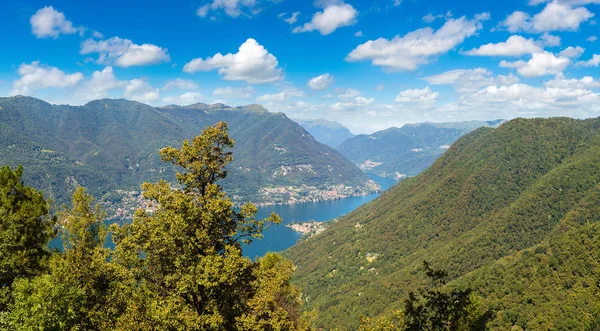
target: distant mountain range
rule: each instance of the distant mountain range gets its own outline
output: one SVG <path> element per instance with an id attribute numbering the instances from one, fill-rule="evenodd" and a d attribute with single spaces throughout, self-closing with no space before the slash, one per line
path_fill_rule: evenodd
<path id="1" fill-rule="evenodd" d="M 505 121 L 496 119 L 495 121 L 473 121 L 450 123 L 431 123 L 409 124 L 399 128 L 394 127 L 368 135 L 358 135 L 343 142 L 337 148 L 343 155 L 356 164 L 365 172 L 375 174 L 379 176 L 400 179 L 418 174 L 427 168 L 450 147 L 450 145 L 463 135 L 480 127 L 496 127 Z"/>
<path id="2" fill-rule="evenodd" d="M 229 107 L 223 104 L 155 107 L 132 101 L 107 99 L 92 101 L 83 106 L 52 105 L 36 98 L 17 96 L 0 99 L 0 164 L 24 165 L 26 182 L 40 189 L 58 202 L 66 202 L 73 188 L 78 185 L 85 186 L 118 216 L 127 214 L 140 203 L 139 186 L 142 182 L 161 179 L 174 180 L 174 168 L 160 160 L 157 150 L 166 146 L 180 146 L 183 139 L 189 139 L 199 134 L 204 127 L 223 121 L 228 122 L 231 137 L 236 141 L 233 151 L 234 159 L 229 168 L 229 176 L 222 184 L 235 201 L 251 201 L 257 203 L 283 203 L 331 199 L 374 192 L 379 187 L 358 168 L 334 149 L 318 142 L 304 129 L 281 113 L 271 113 L 259 105 L 240 107 Z"/>
<path id="3" fill-rule="evenodd" d="M 491 309 L 493 318 L 487 327 L 494 330 L 595 330 L 600 314 L 598 295 L 600 288 L 600 119 L 579 120 L 564 118 L 547 119 L 515 119 L 495 128 L 480 128 L 460 138 L 429 168 L 421 174 L 401 182 L 370 203 L 341 218 L 322 233 L 301 242 L 284 253 L 297 265 L 295 279 L 306 298 L 306 310 L 316 314 L 315 326 L 323 328 L 358 329 L 358 315 L 373 316 L 389 315 L 402 308 L 408 293 L 429 282 L 421 265 L 425 259 L 434 267 L 446 269 L 453 280 L 446 289 L 470 287 L 483 309 Z M 446 141 L 426 140 L 425 145 L 436 146 Z"/>
<path id="4" fill-rule="evenodd" d="M 311 120 L 307 120 L 293 119 L 309 132 L 317 141 L 335 148 L 347 139 L 354 137 L 354 134 L 347 128 L 339 123 L 321 119 Z"/>

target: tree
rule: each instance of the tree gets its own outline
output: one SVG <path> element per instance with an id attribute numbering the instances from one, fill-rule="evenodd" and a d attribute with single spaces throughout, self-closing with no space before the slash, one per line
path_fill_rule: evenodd
<path id="1" fill-rule="evenodd" d="M 41 192 L 24 185 L 21 179 L 23 172 L 22 165 L 13 170 L 9 166 L 0 167 L 0 312 L 5 311 L 10 301 L 10 290 L 16 278 L 29 278 L 39 274 L 43 271 L 45 263 L 50 254 L 46 244 L 54 235 L 53 227 L 54 219 L 48 216 L 49 207 Z"/>
<path id="2" fill-rule="evenodd" d="M 29 329 L 44 330 L 113 330 L 115 326 L 114 322 L 120 314 L 120 307 L 124 303 L 116 286 L 123 281 L 115 265 L 110 263 L 110 249 L 104 247 L 107 231 L 104 221 L 105 214 L 96 206 L 92 206 L 92 198 L 80 186 L 73 195 L 71 208 L 62 210 L 57 217 L 64 249 L 64 253 L 57 253 L 53 255 L 49 264 L 49 273 L 30 279 L 20 279 L 15 282 L 14 293 L 15 301 L 11 308 L 10 319 L 15 330 Z"/>
<path id="3" fill-rule="evenodd" d="M 421 288 L 416 293 L 411 291 L 405 302 L 405 325 L 404 329 L 413 331 L 424 330 L 438 331 L 447 330 L 484 330 L 487 322 L 491 316 L 490 311 L 482 311 L 475 300 L 471 289 L 444 291 L 442 288 L 447 282 L 448 273 L 444 270 L 431 268 L 428 262 L 424 261 L 423 263 L 427 277 L 431 280 L 431 286 L 427 289 Z"/>
<path id="4" fill-rule="evenodd" d="M 279 273 L 275 265 L 290 269 L 288 262 L 271 257 L 255 262 L 242 256 L 242 244 L 261 237 L 261 232 L 267 224 L 281 222 L 276 213 L 263 220 L 255 220 L 256 207 L 249 203 L 237 209 L 216 182 L 227 175 L 225 167 L 232 159 L 232 153 L 226 150 L 232 147 L 234 142 L 228 135 L 227 125 L 222 122 L 203 130 L 202 134 L 190 141 L 184 141 L 180 149 L 168 147 L 159 151 L 163 160 L 180 166 L 184 170 L 176 175 L 180 187 L 174 188 L 164 180 L 154 184 L 142 184 L 143 196 L 151 202 L 150 209 L 137 211 L 132 223 L 121 227 L 113 225 L 113 238 L 116 244 L 115 261 L 129 270 L 135 280 L 132 284 L 134 295 L 119 323 L 122 327 L 139 329 L 142 324 L 157 330 L 236 330 L 258 325 L 265 329 L 282 330 L 297 327 L 297 315 L 293 307 L 297 302 L 296 294 L 289 285 L 290 272 Z M 269 284 L 279 288 L 269 288 Z"/>

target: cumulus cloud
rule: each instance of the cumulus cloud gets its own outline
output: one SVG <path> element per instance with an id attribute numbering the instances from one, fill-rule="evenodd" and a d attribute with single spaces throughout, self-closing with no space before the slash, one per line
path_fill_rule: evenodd
<path id="1" fill-rule="evenodd" d="M 542 51 L 542 48 L 532 39 L 527 39 L 518 35 L 513 35 L 508 38 L 506 42 L 494 43 L 490 43 L 483 45 L 478 48 L 464 52 L 464 54 L 474 56 L 521 56 L 527 54 L 537 53 Z"/>
<path id="2" fill-rule="evenodd" d="M 223 11 L 227 15 L 233 18 L 236 18 L 242 15 L 250 17 L 260 11 L 257 7 L 257 0 L 213 0 L 203 5 L 198 8 L 196 12 L 197 16 L 202 17 L 202 18 L 207 17 L 209 13 Z"/>
<path id="3" fill-rule="evenodd" d="M 162 88 L 162 90 L 170 90 L 174 89 L 187 90 L 193 90 L 198 88 L 198 86 L 194 81 L 182 79 L 183 78 L 176 78 L 178 79 L 171 80 L 166 83 Z"/>
<path id="4" fill-rule="evenodd" d="M 598 40 L 597 36 L 591 36 L 587 38 L 586 37 L 586 41 L 590 42 L 594 42 Z"/>
<path id="5" fill-rule="evenodd" d="M 429 27 L 416 30 L 403 36 L 397 36 L 390 40 L 383 38 L 368 41 L 360 45 L 350 52 L 346 58 L 347 61 L 353 61 L 370 60 L 374 66 L 381 66 L 390 70 L 415 70 L 421 65 L 431 62 L 435 56 L 446 53 L 461 43 L 467 38 L 476 34 L 482 27 L 481 21 L 489 18 L 489 14 L 485 13 L 477 15 L 474 19 L 468 19 L 464 16 L 457 19 L 449 19 L 441 28 L 436 31 Z"/>
<path id="6" fill-rule="evenodd" d="M 575 47 L 570 46 L 560 52 L 558 56 L 569 58 L 577 58 L 581 56 L 584 53 L 585 49 L 579 46 Z"/>
<path id="7" fill-rule="evenodd" d="M 333 32 L 338 28 L 348 26 L 355 24 L 358 12 L 355 8 L 348 4 L 342 3 L 334 3 L 327 6 L 321 11 L 314 14 L 311 21 L 304 24 L 293 29 L 293 33 L 307 32 L 317 30 L 323 35 L 327 35 Z"/>
<path id="8" fill-rule="evenodd" d="M 336 88 L 335 91 L 334 91 L 338 98 L 343 99 L 351 98 L 355 98 L 361 95 L 361 92 L 355 89 L 349 88 Z"/>
<path id="9" fill-rule="evenodd" d="M 311 89 L 315 91 L 320 91 L 324 90 L 328 88 L 334 83 L 334 79 L 333 76 L 328 73 L 325 74 L 312 78 L 307 82 L 307 86 Z"/>
<path id="10" fill-rule="evenodd" d="M 532 17 L 527 13 L 520 11 L 516 11 L 509 15 L 504 21 L 500 23 L 500 27 L 514 33 L 519 31 L 534 32 L 538 33 L 552 31 L 574 31 L 578 29 L 581 24 L 587 21 L 595 15 L 584 7 L 574 7 L 578 3 L 569 3 L 558 1 L 554 1 L 547 4 L 541 12 Z"/>
<path id="11" fill-rule="evenodd" d="M 38 38 L 47 38 L 49 37 L 56 38 L 61 34 L 72 34 L 85 31 L 84 27 L 74 27 L 71 21 L 66 19 L 64 13 L 57 11 L 51 6 L 47 6 L 38 10 L 30 19 L 32 33 Z"/>
<path id="12" fill-rule="evenodd" d="M 580 79 L 568 79 L 561 75 L 557 75 L 554 79 L 546 82 L 543 84 L 547 87 L 565 89 L 573 89 L 577 90 L 586 89 L 600 89 L 600 81 L 595 79 L 590 76 L 586 76 Z"/>
<path id="13" fill-rule="evenodd" d="M 78 99 L 87 101 L 109 97 L 109 91 L 112 90 L 123 87 L 127 84 L 127 82 L 118 80 L 115 75 L 112 67 L 108 66 L 101 71 L 94 71 L 90 80 L 83 83 L 81 87 L 77 93 Z"/>
<path id="14" fill-rule="evenodd" d="M 530 60 L 526 62 L 522 60 L 513 62 L 503 61 L 500 64 L 501 67 L 508 68 L 515 68 L 519 74 L 525 77 L 536 77 L 553 74 L 561 73 L 570 63 L 569 57 L 557 56 L 549 52 L 544 52 L 542 53 L 535 53 Z"/>
<path id="15" fill-rule="evenodd" d="M 162 99 L 162 101 L 169 104 L 182 105 L 190 105 L 202 101 L 203 97 L 200 93 L 196 92 L 187 92 L 180 95 L 174 96 L 169 96 Z"/>
<path id="16" fill-rule="evenodd" d="M 581 61 L 577 63 L 578 65 L 586 67 L 599 67 L 600 63 L 600 55 L 598 54 L 594 54 L 592 58 L 589 60 L 585 61 Z"/>
<path id="17" fill-rule="evenodd" d="M 226 98 L 231 98 L 248 99 L 253 95 L 255 91 L 250 85 L 246 87 L 240 88 L 227 87 L 221 88 L 216 88 L 211 95 Z"/>
<path id="18" fill-rule="evenodd" d="M 223 55 L 219 53 L 211 57 L 205 59 L 197 58 L 185 64 L 183 71 L 188 73 L 192 73 L 200 71 L 209 71 L 217 69 L 219 74 L 226 80 L 232 80 L 236 81 L 240 80 L 245 81 L 250 84 L 260 84 L 278 81 L 283 79 L 282 69 L 278 67 L 279 64 L 276 57 L 268 51 L 254 39 L 250 38 L 243 43 L 239 48 L 238 52 L 234 54 L 230 53 Z"/>
<path id="19" fill-rule="evenodd" d="M 88 39 L 83 42 L 81 46 L 80 54 L 84 54 L 99 53 L 97 63 L 104 64 L 113 64 L 120 67 L 125 67 L 156 64 L 163 62 L 169 62 L 170 58 L 167 49 L 151 44 L 144 44 L 140 45 L 133 43 L 131 40 L 114 37 L 106 40 L 100 40 Z"/>
<path id="20" fill-rule="evenodd" d="M 10 95 L 29 95 L 35 90 L 49 88 L 63 88 L 75 86 L 81 82 L 84 78 L 83 74 L 78 72 L 72 74 L 68 74 L 55 67 L 41 65 L 39 61 L 35 61 L 29 64 L 21 64 L 18 70 L 20 77 L 19 79 L 14 81 Z"/>
<path id="21" fill-rule="evenodd" d="M 124 96 L 125 98 L 137 101 L 144 103 L 151 103 L 159 99 L 159 90 L 153 87 L 148 83 L 144 80 L 140 79 L 133 79 L 128 81 L 124 89 Z"/>
<path id="22" fill-rule="evenodd" d="M 428 86 L 422 89 L 410 89 L 404 90 L 399 92 L 395 99 L 396 102 L 403 103 L 417 103 L 430 104 L 435 102 L 439 96 L 439 92 L 433 92 Z"/>
<path id="23" fill-rule="evenodd" d="M 551 34 L 547 32 L 546 32 L 540 36 L 540 41 L 542 45 L 551 47 L 560 46 L 561 44 L 561 38 L 557 36 Z"/>
<path id="24" fill-rule="evenodd" d="M 481 89 L 481 88 L 493 85 L 508 85 L 520 82 L 518 78 L 510 73 L 508 76 L 502 75 L 493 76 L 492 72 L 484 68 L 476 68 L 474 69 L 463 69 L 447 71 L 437 75 L 425 77 L 422 79 L 433 85 L 453 85 L 456 91 L 463 94 L 468 93 L 472 93 Z"/>

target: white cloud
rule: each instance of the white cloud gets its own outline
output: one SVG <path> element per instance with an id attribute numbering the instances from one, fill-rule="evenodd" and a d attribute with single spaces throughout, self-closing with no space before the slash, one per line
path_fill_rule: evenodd
<path id="1" fill-rule="evenodd" d="M 217 12 L 221 10 L 225 12 L 225 14 L 233 18 L 236 18 L 242 15 L 250 17 L 258 11 L 260 11 L 256 9 L 257 4 L 257 0 L 212 0 L 212 1 L 199 7 L 196 12 L 197 16 L 204 18 L 211 12 Z"/>
<path id="2" fill-rule="evenodd" d="M 546 82 L 543 84 L 547 87 L 565 89 L 600 89 L 600 81 L 597 80 L 590 76 L 586 76 L 580 79 L 568 79 L 561 75 L 557 75 L 554 79 Z"/>
<path id="3" fill-rule="evenodd" d="M 224 55 L 218 53 L 212 57 L 208 57 L 205 59 L 197 58 L 185 64 L 183 72 L 193 73 L 199 71 L 208 71 L 218 69 L 219 74 L 224 76 L 224 80 L 242 80 L 252 84 L 258 84 L 278 81 L 283 79 L 282 69 L 278 67 L 278 62 L 276 57 L 268 51 L 254 39 L 250 38 L 243 43 L 239 48 L 239 52 L 234 54 L 230 53 Z"/>
<path id="4" fill-rule="evenodd" d="M 464 52 L 464 54 L 474 56 L 519 56 L 541 52 L 542 48 L 532 39 L 527 39 L 518 35 L 513 35 L 508 38 L 506 42 L 495 43 L 490 43 L 483 45 L 478 48 Z"/>
<path id="5" fill-rule="evenodd" d="M 368 41 L 360 45 L 350 52 L 346 58 L 347 61 L 353 61 L 370 60 L 373 65 L 381 66 L 391 70 L 416 70 L 421 64 L 426 64 L 432 61 L 434 57 L 445 53 L 462 43 L 465 39 L 476 34 L 478 30 L 482 28 L 481 20 L 489 19 L 489 14 L 481 14 L 470 20 L 463 17 L 456 19 L 449 19 L 441 28 L 436 31 L 428 27 L 411 32 L 403 36 L 397 36 L 390 40 L 383 38 Z"/>
<path id="6" fill-rule="evenodd" d="M 516 32 L 520 31 L 533 32 L 564 31 L 576 31 L 582 23 L 587 21 L 595 15 L 584 7 L 572 7 L 577 3 L 569 3 L 554 1 L 547 4 L 541 12 L 532 17 L 528 14 L 520 11 L 516 11 L 509 15 L 504 21 L 500 23 L 500 28 L 505 28 L 510 32 Z"/>
<path id="7" fill-rule="evenodd" d="M 434 103 L 437 99 L 440 93 L 431 91 L 430 87 L 428 86 L 422 89 L 409 89 L 401 91 L 396 97 L 394 101 L 401 103 L 423 103 L 427 104 Z"/>
<path id="8" fill-rule="evenodd" d="M 178 79 L 171 80 L 166 83 L 162 88 L 162 90 L 170 90 L 174 89 L 187 90 L 193 90 L 198 88 L 198 86 L 194 81 L 177 78 Z"/>
<path id="9" fill-rule="evenodd" d="M 553 1 L 557 2 L 570 5 L 579 5 L 596 4 L 600 4 L 600 0 L 555 0 Z M 538 5 L 542 3 L 544 3 L 552 1 L 553 0 L 530 0 L 528 5 Z"/>
<path id="10" fill-rule="evenodd" d="M 112 67 L 108 66 L 101 71 L 95 71 L 93 74 L 91 79 L 83 84 L 77 93 L 79 99 L 87 101 L 109 97 L 109 91 L 115 89 L 126 86 L 127 82 L 118 80 L 114 74 Z"/>
<path id="11" fill-rule="evenodd" d="M 248 87 L 240 88 L 227 87 L 223 88 L 216 88 L 211 95 L 221 97 L 227 98 L 231 98 L 248 99 L 254 94 L 254 89 L 250 86 L 246 86 Z"/>
<path id="12" fill-rule="evenodd" d="M 304 95 L 305 94 L 301 91 L 293 88 L 290 88 L 285 90 L 278 93 L 272 94 L 267 94 L 257 97 L 257 101 L 264 102 L 280 102 L 287 101 L 294 97 L 300 97 Z"/>
<path id="13" fill-rule="evenodd" d="M 352 99 L 357 97 L 361 95 L 361 92 L 355 89 L 349 88 L 336 88 L 334 92 L 335 92 L 338 98 L 343 99 Z"/>
<path id="14" fill-rule="evenodd" d="M 379 91 L 383 91 L 385 89 L 385 85 L 383 84 L 379 84 L 376 86 L 376 90 Z"/>
<path id="15" fill-rule="evenodd" d="M 144 80 L 140 79 L 133 79 L 128 81 L 123 93 L 125 98 L 137 101 L 144 103 L 151 103 L 159 99 L 159 90 L 154 88 Z"/>
<path id="16" fill-rule="evenodd" d="M 400 5 L 401 5 L 401 4 L 403 0 L 392 0 L 392 2 L 393 6 L 397 6 L 396 7 Z"/>
<path id="17" fill-rule="evenodd" d="M 166 49 L 160 47 L 152 44 L 141 44 L 143 45 L 134 44 L 131 40 L 114 37 L 106 40 L 100 40 L 88 39 L 83 42 L 81 46 L 80 54 L 85 54 L 98 53 L 99 55 L 97 62 L 101 64 L 113 64 L 120 67 L 125 67 L 156 64 L 170 61 L 170 57 Z"/>
<path id="18" fill-rule="evenodd" d="M 92 35 L 94 38 L 103 39 L 104 37 L 105 36 L 101 33 L 97 31 L 93 31 L 92 34 Z"/>
<path id="19" fill-rule="evenodd" d="M 551 47 L 560 46 L 561 44 L 561 38 L 557 36 L 549 34 L 550 33 L 546 32 L 540 36 L 540 41 L 542 45 Z"/>
<path id="20" fill-rule="evenodd" d="M 327 6 L 322 11 L 315 13 L 311 21 L 304 24 L 293 29 L 293 33 L 307 32 L 317 30 L 323 35 L 327 35 L 333 32 L 338 28 L 352 25 L 356 22 L 356 18 L 358 15 L 358 11 L 348 4 L 342 3 L 337 4 L 331 4 Z"/>
<path id="21" fill-rule="evenodd" d="M 463 94 L 472 93 L 481 89 L 481 88 L 493 85 L 508 85 L 520 82 L 517 76 L 510 74 L 506 76 L 503 75 L 493 76 L 492 72 L 484 68 L 451 70 L 437 75 L 425 77 L 422 79 L 433 85 L 454 85 L 455 90 Z"/>
<path id="22" fill-rule="evenodd" d="M 600 64 L 600 55 L 598 54 L 594 54 L 592 58 L 589 60 L 585 61 L 581 61 L 577 63 L 578 65 L 586 67 L 598 67 Z"/>
<path id="23" fill-rule="evenodd" d="M 575 47 L 570 46 L 560 52 L 558 56 L 569 58 L 577 58 L 581 56 L 584 53 L 585 49 L 579 46 Z"/>
<path id="24" fill-rule="evenodd" d="M 333 76 L 328 73 L 322 75 L 320 75 L 311 79 L 307 82 L 307 86 L 311 89 L 315 91 L 320 91 L 324 90 L 328 88 L 334 83 L 334 79 Z"/>
<path id="25" fill-rule="evenodd" d="M 300 14 L 300 12 L 295 12 L 291 14 L 290 17 L 286 18 L 285 19 L 285 15 L 288 13 L 282 13 L 277 16 L 282 19 L 284 21 L 289 24 L 295 24 L 297 21 L 297 19 Z"/>
<path id="26" fill-rule="evenodd" d="M 591 36 L 587 38 L 586 41 L 590 42 L 594 42 L 598 40 L 599 39 L 595 36 Z"/>
<path id="27" fill-rule="evenodd" d="M 436 15 L 429 13 L 422 18 L 423 21 L 427 23 L 431 23 L 437 19 L 444 19 L 442 18 L 449 19 L 453 17 L 451 16 L 453 16 L 451 11 L 449 11 L 444 15 L 440 14 Z"/>
<path id="28" fill-rule="evenodd" d="M 361 37 L 363 36 L 363 32 L 362 31 L 358 31 L 354 33 L 354 36 L 357 37 Z"/>
<path id="29" fill-rule="evenodd" d="M 367 98 L 358 96 L 360 97 L 349 98 L 343 101 L 337 102 L 331 105 L 331 109 L 334 110 L 339 111 L 354 110 L 367 107 L 372 105 L 375 100 L 374 98 Z"/>
<path id="30" fill-rule="evenodd" d="M 47 6 L 38 10 L 30 19 L 30 21 L 32 32 L 38 38 L 45 38 L 49 37 L 56 38 L 61 34 L 72 34 L 84 31 L 84 27 L 74 27 L 71 21 L 67 20 L 62 12 L 57 11 L 51 6 Z"/>
<path id="31" fill-rule="evenodd" d="M 196 92 L 187 92 L 180 95 L 174 96 L 169 96 L 162 99 L 162 101 L 169 104 L 182 105 L 190 105 L 202 101 L 203 97 L 200 93 Z"/>
<path id="32" fill-rule="evenodd" d="M 522 60 L 513 62 L 503 61 L 500 64 L 501 67 L 508 68 L 515 68 L 519 74 L 525 77 L 536 77 L 553 74 L 561 73 L 570 63 L 570 59 L 562 56 L 557 57 L 553 54 L 549 52 L 544 52 L 542 53 L 535 53 L 530 60 L 526 62 Z"/>
<path id="33" fill-rule="evenodd" d="M 20 94 L 24 95 L 28 95 L 35 90 L 49 88 L 63 88 L 75 86 L 81 82 L 84 78 L 83 74 L 78 72 L 72 74 L 68 74 L 55 67 L 41 65 L 39 61 L 35 61 L 30 64 L 21 64 L 18 70 L 18 72 L 21 77 L 13 82 L 13 87 L 10 93 L 12 95 L 16 95 Z"/>

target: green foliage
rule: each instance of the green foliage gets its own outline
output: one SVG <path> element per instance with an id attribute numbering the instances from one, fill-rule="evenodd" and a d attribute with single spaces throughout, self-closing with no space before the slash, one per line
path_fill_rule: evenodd
<path id="1" fill-rule="evenodd" d="M 50 253 L 46 246 L 47 242 L 54 236 L 53 228 L 54 219 L 48 216 L 48 205 L 44 199 L 42 193 L 30 187 L 24 185 L 21 179 L 24 168 L 20 166 L 14 170 L 7 166 L 0 167 L 0 312 L 5 311 L 10 301 L 10 290 L 16 278 L 30 278 L 41 273 L 44 269 L 45 262 Z"/>
<path id="2" fill-rule="evenodd" d="M 220 104 L 210 106 L 198 104 L 187 107 L 173 107 L 156 108 L 133 101 L 104 99 L 91 102 L 83 106 L 51 105 L 35 98 L 18 96 L 0 99 L 2 114 L 0 121 L 0 163 L 15 166 L 21 163 L 27 170 L 24 179 L 26 183 L 40 189 L 58 203 L 67 203 L 76 186 L 84 186 L 106 206 L 123 207 L 125 195 L 115 190 L 137 191 L 143 182 L 155 182 L 163 178 L 171 178 L 177 168 L 163 164 L 157 153 L 164 146 L 173 145 L 197 135 L 201 128 L 226 120 L 231 127 L 231 134 L 238 142 L 233 150 L 237 159 L 228 167 L 229 175 L 222 184 L 235 202 L 285 202 L 289 197 L 285 194 L 269 197 L 262 195 L 260 189 L 268 187 L 308 185 L 323 188 L 327 186 L 342 184 L 354 187 L 364 187 L 368 179 L 360 170 L 338 152 L 315 141 L 304 129 L 281 113 L 270 113 L 260 106 L 254 105 L 233 108 Z M 273 175 L 283 166 L 292 167 L 285 175 Z M 302 165 L 311 165 L 313 171 L 303 170 Z"/>
<path id="3" fill-rule="evenodd" d="M 110 250 L 103 247 L 107 233 L 103 221 L 104 214 L 96 207 L 92 207 L 92 198 L 80 187 L 73 195 L 72 207 L 60 212 L 58 218 L 65 247 L 63 253 L 55 253 L 50 262 L 49 273 L 30 279 L 23 278 L 16 281 L 13 293 L 15 303 L 11 306 L 10 325 L 16 330 L 112 330 L 115 326 L 114 322 L 121 312 L 119 306 L 124 304 L 124 298 L 120 297 L 117 281 L 122 280 L 115 265 L 110 263 Z"/>
<path id="4" fill-rule="evenodd" d="M 424 259 L 438 265 L 446 265 L 450 282 L 446 288 L 471 288 L 484 305 L 498 312 L 489 325 L 505 330 L 515 325 L 525 329 L 582 329 L 587 316 L 595 312 L 591 289 L 596 280 L 594 271 L 600 258 L 595 239 L 587 232 L 567 234 L 570 230 L 581 231 L 586 224 L 596 224 L 600 219 L 600 119 L 580 120 L 556 118 L 552 119 L 515 119 L 495 129 L 482 128 L 462 137 L 431 167 L 419 176 L 403 181 L 372 202 L 343 217 L 324 233 L 302 242 L 284 253 L 298 266 L 293 279 L 308 299 L 305 309 L 318 312 L 314 326 L 327 328 L 338 327 L 349 329 L 358 327 L 357 314 L 373 317 L 384 316 L 403 308 L 401 303 L 408 297 L 408 289 L 424 286 L 427 280 L 418 271 Z"/>
<path id="5" fill-rule="evenodd" d="M 143 185 L 144 196 L 153 202 L 156 210 L 151 212 L 139 210 L 132 223 L 121 227 L 113 224 L 114 238 L 116 244 L 115 261 L 129 270 L 135 280 L 133 290 L 141 294 L 127 306 L 128 311 L 119 322 L 123 327 L 133 327 L 142 322 L 154 330 L 219 330 L 256 329 L 291 330 L 299 326 L 298 293 L 289 284 L 292 268 L 291 263 L 271 254 L 256 263 L 242 256 L 240 244 L 260 237 L 265 224 L 281 222 L 275 213 L 265 220 L 255 220 L 256 207 L 248 203 L 237 211 L 216 181 L 226 176 L 225 167 L 232 155 L 225 150 L 233 144 L 225 122 L 206 129 L 193 142 L 185 141 L 180 149 L 168 147 L 160 151 L 162 158 L 183 168 L 176 176 L 182 189 L 174 189 L 165 181 Z"/>

